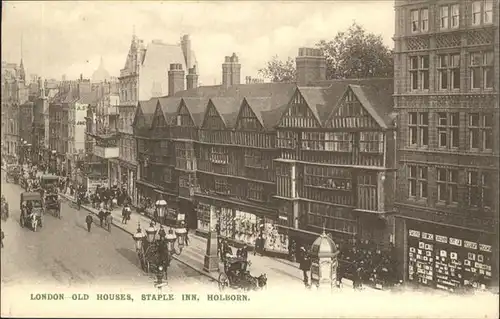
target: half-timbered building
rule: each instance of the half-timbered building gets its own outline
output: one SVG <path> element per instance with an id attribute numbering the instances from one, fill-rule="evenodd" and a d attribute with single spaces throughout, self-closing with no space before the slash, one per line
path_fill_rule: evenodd
<path id="1" fill-rule="evenodd" d="M 375 79 L 371 80 L 356 80 L 334 81 L 327 87 L 298 87 L 280 121 L 277 128 L 277 146 L 280 150 L 280 156 L 275 159 L 276 171 L 276 198 L 280 200 L 279 219 L 282 227 L 298 242 L 307 243 L 323 228 L 339 241 L 354 239 L 371 240 L 383 247 L 388 245 L 392 238 L 390 215 L 393 209 L 393 188 L 395 162 L 388 157 L 393 157 L 394 143 L 394 128 L 391 116 L 392 108 L 392 79 Z"/>

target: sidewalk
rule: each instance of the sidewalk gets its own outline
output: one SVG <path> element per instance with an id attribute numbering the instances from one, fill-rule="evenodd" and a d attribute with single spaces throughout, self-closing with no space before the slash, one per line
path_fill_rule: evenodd
<path id="1" fill-rule="evenodd" d="M 284 260 L 264 256 L 254 255 L 251 251 L 248 258 L 251 262 L 250 271 L 253 276 L 258 276 L 262 274 L 266 274 L 270 283 L 282 283 L 288 286 L 303 287 L 302 271 L 299 269 L 297 264 Z M 207 239 L 196 235 L 192 230 L 189 234 L 189 244 L 184 247 L 181 254 L 173 258 L 191 268 L 206 276 L 218 281 L 219 272 L 209 273 L 203 270 Z M 149 227 L 150 219 L 134 211 L 133 212 L 127 224 L 122 224 L 121 208 L 117 208 L 112 211 L 113 225 L 132 235 L 136 232 L 139 223 L 144 232 Z M 82 208 L 97 215 L 98 210 L 86 205 L 81 205 Z M 352 282 L 344 279 L 343 284 L 344 288 L 352 287 Z M 66 194 L 59 194 L 63 197 L 74 202 L 74 198 Z M 219 270 L 223 272 L 223 264 L 219 263 Z M 132 238 L 130 245 L 134 245 Z"/>

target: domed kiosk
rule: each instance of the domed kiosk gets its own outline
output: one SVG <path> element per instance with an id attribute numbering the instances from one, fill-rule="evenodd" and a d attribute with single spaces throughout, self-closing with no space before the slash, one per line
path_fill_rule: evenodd
<path id="1" fill-rule="evenodd" d="M 335 243 L 330 237 L 326 235 L 324 228 L 322 233 L 314 242 L 311 247 L 310 253 L 311 261 L 311 285 L 314 285 L 318 288 L 328 288 L 332 289 L 336 287 L 338 262 L 338 256 L 339 252 Z"/>

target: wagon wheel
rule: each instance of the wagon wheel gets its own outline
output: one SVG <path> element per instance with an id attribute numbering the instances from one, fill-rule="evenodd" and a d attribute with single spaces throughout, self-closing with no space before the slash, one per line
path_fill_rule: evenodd
<path id="1" fill-rule="evenodd" d="M 229 280 L 228 276 L 224 273 L 221 272 L 219 276 L 218 285 L 220 291 L 222 291 L 227 287 L 229 286 Z"/>

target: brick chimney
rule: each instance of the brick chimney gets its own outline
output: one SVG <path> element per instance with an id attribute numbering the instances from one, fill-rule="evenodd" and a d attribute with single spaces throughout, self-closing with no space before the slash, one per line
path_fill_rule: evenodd
<path id="1" fill-rule="evenodd" d="M 297 82 L 297 86 L 308 86 L 313 84 L 313 82 L 319 81 L 326 80 L 326 58 L 323 54 L 322 49 L 312 48 L 299 48 L 299 52 L 296 58 Z"/>
<path id="2" fill-rule="evenodd" d="M 168 72 L 168 96 L 172 96 L 176 93 L 185 89 L 185 82 L 184 84 L 185 78 L 185 73 L 183 69 L 182 64 L 177 63 L 175 64 L 170 64 L 170 69 Z"/>
<path id="3" fill-rule="evenodd" d="M 192 66 L 193 60 L 192 62 L 191 49 L 191 41 L 189 35 L 184 35 L 181 39 L 181 46 L 185 60 L 187 69 L 189 70 Z"/>
<path id="4" fill-rule="evenodd" d="M 225 88 L 227 88 L 233 85 L 239 85 L 241 80 L 241 65 L 237 56 L 234 52 L 233 55 L 225 57 L 225 61 L 222 65 L 222 83 Z"/>
<path id="5" fill-rule="evenodd" d="M 190 90 L 188 89 L 193 89 L 198 87 L 198 77 L 196 65 L 195 65 L 191 68 L 189 68 L 188 73 L 187 77 L 186 75 L 187 89 Z"/>

